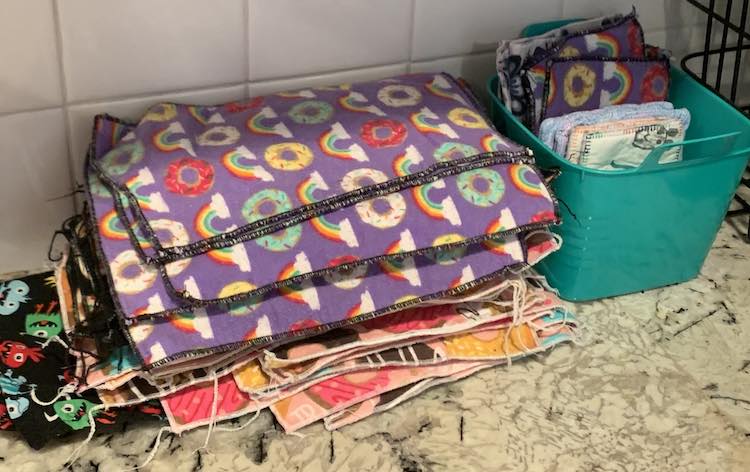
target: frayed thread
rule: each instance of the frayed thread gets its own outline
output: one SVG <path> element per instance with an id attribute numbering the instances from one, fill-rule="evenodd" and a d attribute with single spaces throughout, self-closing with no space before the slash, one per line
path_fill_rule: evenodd
<path id="1" fill-rule="evenodd" d="M 83 448 L 89 444 L 92 440 L 96 431 L 96 422 L 94 416 L 95 412 L 106 409 L 104 405 L 97 405 L 91 408 L 90 408 L 87 415 L 89 420 L 89 432 L 86 438 L 68 457 L 65 462 L 66 467 L 69 467 L 77 461 Z"/>
<path id="2" fill-rule="evenodd" d="M 206 437 L 202 446 L 192 452 L 194 453 L 203 450 L 208 451 L 208 447 L 214 428 L 216 422 L 218 405 L 218 398 L 219 394 L 218 387 L 218 376 L 214 371 L 213 380 L 213 395 L 211 409 L 211 413 L 209 421 L 208 426 Z"/>
<path id="3" fill-rule="evenodd" d="M 47 401 L 43 401 L 38 398 L 36 394 L 35 388 L 32 388 L 30 392 L 30 396 L 33 402 L 41 406 L 48 406 L 53 404 L 59 400 L 63 397 L 70 394 L 75 393 L 77 386 L 75 383 L 72 383 L 58 388 L 57 393 L 51 400 Z"/>
<path id="4" fill-rule="evenodd" d="M 145 461 L 141 464 L 132 468 L 124 469 L 123 472 L 135 471 L 147 466 L 153 461 L 158 451 L 161 441 L 163 432 L 170 432 L 170 428 L 167 426 L 163 426 L 165 427 L 160 428 L 158 432 L 152 447 L 147 456 Z"/>

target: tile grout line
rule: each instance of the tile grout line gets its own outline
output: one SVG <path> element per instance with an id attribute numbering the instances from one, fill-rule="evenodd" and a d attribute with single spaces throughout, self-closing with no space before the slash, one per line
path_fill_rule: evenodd
<path id="1" fill-rule="evenodd" d="M 414 46 L 416 31 L 415 25 L 416 5 L 416 0 L 411 0 L 410 9 L 410 22 L 409 20 L 410 27 L 410 31 L 408 47 L 408 55 L 407 72 L 410 73 L 412 72 L 412 68 L 414 53 Z"/>
<path id="2" fill-rule="evenodd" d="M 0 118 L 11 117 L 16 115 L 20 115 L 28 113 L 44 112 L 59 109 L 64 110 L 63 104 L 58 105 L 41 107 L 4 112 L 0 112 Z"/>
<path id="3" fill-rule="evenodd" d="M 370 65 L 363 67 L 330 70 L 317 72 L 317 73 L 275 77 L 269 78 L 265 78 L 261 80 L 252 80 L 247 83 L 252 84 L 262 84 L 271 82 L 301 79 L 329 75 L 365 70 L 404 65 L 409 63 L 403 60 L 402 61 L 379 64 Z"/>
<path id="4" fill-rule="evenodd" d="M 495 51 L 491 49 L 487 49 L 489 50 L 471 51 L 461 54 L 453 54 L 442 56 L 431 57 L 417 60 L 411 62 L 418 63 L 429 62 L 442 60 L 462 58 L 465 57 L 474 57 L 489 54 L 494 54 Z"/>
<path id="5" fill-rule="evenodd" d="M 250 56 L 251 52 L 250 45 L 250 17 L 251 11 L 250 0 L 244 0 L 243 5 L 243 21 L 244 29 L 243 34 L 245 57 L 244 55 L 245 78 L 244 91 L 243 95 L 245 99 L 249 98 L 249 85 L 251 78 L 250 68 L 251 66 Z"/>
<path id="6" fill-rule="evenodd" d="M 52 0 L 52 7 L 53 17 L 55 32 L 55 43 L 62 97 L 63 124 L 67 150 L 67 156 L 70 191 L 73 192 L 76 188 L 76 180 L 77 170 L 74 168 L 72 127 L 71 126 L 68 111 L 68 86 L 63 56 L 63 47 L 61 19 L 58 0 Z M 78 210 L 78 200 L 74 195 L 73 199 L 74 211 Z"/>
<path id="7" fill-rule="evenodd" d="M 201 92 L 233 87 L 240 86 L 246 83 L 245 81 L 240 81 L 206 86 L 157 91 L 137 94 L 98 98 L 90 100 L 84 100 L 68 102 L 68 107 L 87 106 L 115 102 L 119 102 L 131 100 L 136 100 L 167 95 L 171 95 L 195 92 Z"/>

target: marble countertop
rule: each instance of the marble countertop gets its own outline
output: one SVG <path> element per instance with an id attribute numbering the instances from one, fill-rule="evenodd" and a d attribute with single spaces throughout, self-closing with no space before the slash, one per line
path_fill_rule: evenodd
<path id="1" fill-rule="evenodd" d="M 750 244 L 745 243 L 738 228 L 747 221 L 725 222 L 699 278 L 680 285 L 642 293 L 571 306 L 587 326 L 588 343 L 584 346 L 561 346 L 546 355 L 515 363 L 510 368 L 489 369 L 456 384 L 434 388 L 402 406 L 330 434 L 319 424 L 303 429 L 300 436 L 283 435 L 267 410 L 242 432 L 214 432 L 208 450 L 194 452 L 204 443 L 205 428 L 178 436 L 165 435 L 153 463 L 142 470 L 165 471 L 389 471 L 749 471 L 750 463 Z M 84 471 L 122 470 L 142 463 L 156 438 L 158 426 L 126 426 L 122 434 L 97 437 L 87 447 L 72 469 Z M 58 470 L 77 444 L 72 439 L 34 452 L 12 433 L 0 435 L 0 469 L 17 472 Z"/>

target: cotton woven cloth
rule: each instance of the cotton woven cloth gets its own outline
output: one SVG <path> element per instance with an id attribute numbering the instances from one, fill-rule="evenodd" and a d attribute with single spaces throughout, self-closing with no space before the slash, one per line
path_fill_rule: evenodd
<path id="1" fill-rule="evenodd" d="M 639 166 L 656 147 L 665 144 L 684 141 L 686 130 L 680 120 L 671 118 L 638 118 L 634 119 L 603 123 L 595 125 L 581 125 L 574 128 L 571 132 L 566 153 L 566 159 L 586 167 L 601 169 L 634 168 Z M 659 164 L 682 160 L 682 150 L 680 145 L 665 150 L 658 160 Z"/>
<path id="2" fill-rule="evenodd" d="M 349 323 L 462 290 L 493 277 L 507 267 L 526 265 L 526 255 L 517 230 L 542 228 L 556 220 L 555 202 L 524 151 L 495 132 L 472 104 L 471 98 L 444 75 L 416 75 L 365 84 L 294 92 L 203 110 L 207 117 L 202 124 L 190 107 L 153 108 L 137 126 L 102 117 L 97 123 L 89 162 L 107 162 L 116 175 L 125 168 L 135 176 L 150 174 L 154 183 L 125 187 L 133 194 L 147 195 L 155 202 L 163 200 L 168 208 L 140 200 L 126 203 L 110 193 L 127 193 L 101 181 L 112 176 L 89 172 L 89 193 L 99 235 L 99 251 L 108 266 L 115 304 L 121 317 L 139 319 L 127 329 L 142 363 L 153 368 L 180 359 L 252 345 L 260 346 L 293 336 L 307 335 L 335 323 Z M 148 258 L 171 257 L 169 251 L 158 253 L 159 239 L 143 240 L 137 229 L 146 222 L 166 229 L 161 238 L 202 241 L 210 239 L 199 235 L 202 218 L 180 216 L 183 207 L 207 209 L 206 217 L 238 223 L 243 212 L 226 211 L 220 200 L 234 208 L 218 191 L 224 181 L 247 189 L 247 181 L 232 173 L 225 154 L 245 139 L 265 143 L 252 154 L 260 154 L 289 139 L 274 133 L 258 138 L 249 123 L 270 103 L 276 103 L 276 117 L 309 148 L 318 147 L 313 159 L 329 172 L 323 181 L 346 181 L 368 166 L 386 175 L 386 185 L 401 185 L 425 169 L 448 169 L 451 175 L 341 208 L 334 206 L 325 218 L 341 214 L 355 227 L 369 228 L 358 233 L 357 246 L 352 247 L 345 241 L 322 238 L 318 215 L 272 234 L 165 263 L 146 264 Z M 196 195 L 170 195 L 170 167 L 143 167 L 153 151 L 156 165 L 170 160 L 172 151 L 159 150 L 152 131 L 176 118 L 194 120 L 181 135 L 214 171 L 211 189 Z M 326 155 L 325 142 L 319 139 L 332 124 L 327 112 L 313 120 L 301 120 L 293 108 L 308 101 L 312 93 L 320 102 L 325 96 L 336 117 L 359 124 L 360 148 L 373 151 L 367 162 Z M 299 185 L 311 182 L 305 175 L 316 167 L 312 163 L 304 171 L 277 169 L 273 180 L 254 179 L 252 188 L 267 189 L 268 182 L 296 189 L 297 203 L 290 206 L 297 217 L 310 208 L 323 208 L 307 201 Z M 374 108 L 399 119 L 405 130 L 398 139 L 386 145 L 371 138 Z M 241 138 L 229 145 L 207 144 L 201 136 L 218 123 L 219 115 L 224 126 L 235 126 Z M 377 229 L 371 220 L 383 198 L 405 215 L 393 227 Z M 269 237 L 285 238 L 296 231 L 307 236 L 280 251 L 265 244 Z M 379 105 L 351 111 L 351 95 Z M 267 270 L 243 271 L 245 254 L 249 262 Z M 142 158 L 132 158 L 140 138 L 144 148 Z M 130 152 L 123 168 L 117 167 L 124 148 Z M 266 225 L 279 221 L 274 214 L 261 221 Z M 130 181 L 127 172 L 116 176 Z M 309 239 L 312 246 L 299 246 Z"/>
<path id="3" fill-rule="evenodd" d="M 626 104 L 638 104 L 666 100 L 669 89 L 669 62 L 667 58 L 654 59 L 632 58 L 594 58 L 586 56 L 553 59 L 547 62 L 544 97 L 542 105 L 541 120 L 561 116 L 578 111 L 595 110 L 609 105 Z"/>
<path id="4" fill-rule="evenodd" d="M 151 108 L 138 122 L 129 123 L 103 114 L 96 118 L 86 165 L 86 202 L 82 214 L 68 220 L 60 231 L 69 241 L 48 284 L 57 302 L 57 323 L 43 316 L 22 335 L 39 337 L 40 350 L 20 337 L 33 362 L 27 376 L 42 374 L 49 385 L 30 384 L 11 372 L 1 385 L 5 409 L 0 411 L 0 428 L 16 427 L 24 433 L 40 426 L 39 413 L 54 426 L 44 439 L 70 429 L 96 431 L 123 417 L 151 416 L 168 421 L 170 431 L 177 433 L 270 408 L 289 432 L 321 419 L 333 429 L 392 407 L 434 385 L 454 381 L 485 368 L 509 363 L 577 338 L 578 321 L 529 267 L 559 248 L 560 240 L 547 228 L 558 221 L 556 202 L 529 151 L 498 134 L 467 89 L 447 74 L 413 74 L 378 81 L 284 92 L 212 107 L 162 103 Z M 29 300 L 21 284 L 1 285 L 0 322 Z M 66 368 L 56 381 L 41 365 L 52 358 L 55 348 Z M 22 417 L 17 415 L 25 385 L 41 395 Z M 7 344 L 9 355 L 23 355 L 23 345 Z"/>
<path id="5" fill-rule="evenodd" d="M 571 130 L 574 126 L 595 124 L 604 122 L 643 117 L 674 117 L 682 120 L 685 127 L 689 125 L 690 116 L 688 110 L 676 111 L 670 102 L 658 101 L 642 104 L 630 104 L 606 106 L 599 109 L 572 113 L 558 117 L 545 119 L 540 125 L 539 138 L 548 146 L 558 153 L 564 155 L 567 149 L 567 140 Z"/>
<path id="6" fill-rule="evenodd" d="M 568 58 L 581 56 L 603 58 L 645 58 L 645 45 L 642 28 L 634 12 L 614 20 L 597 31 L 573 34 L 562 38 L 545 54 L 538 55 L 532 63 L 528 64 L 524 76 L 527 101 L 530 105 L 527 114 L 523 118 L 528 127 L 537 130 L 541 119 L 545 87 L 546 71 L 548 60 L 555 58 Z"/>

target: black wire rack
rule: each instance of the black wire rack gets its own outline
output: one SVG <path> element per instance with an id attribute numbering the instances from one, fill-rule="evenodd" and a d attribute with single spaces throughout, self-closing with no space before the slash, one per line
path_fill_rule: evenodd
<path id="1" fill-rule="evenodd" d="M 750 32 L 748 32 L 750 0 L 737 1 L 729 0 L 720 1 L 712 0 L 701 2 L 697 0 L 685 0 L 707 15 L 703 50 L 685 55 L 681 62 L 682 69 L 699 82 L 716 93 L 739 110 L 750 115 L 750 98 L 741 96 L 741 74 L 743 52 L 750 50 Z M 750 203 L 742 195 L 744 186 L 744 193 L 750 196 L 750 177 L 742 177 L 740 189 L 734 198 L 741 208 L 728 211 L 727 217 L 750 215 Z M 728 67 L 727 56 L 734 59 L 731 69 L 731 81 L 725 82 Z M 748 216 L 746 236 L 750 242 L 750 216 Z M 740 12 L 738 24 L 732 20 L 736 12 Z M 701 71 L 697 74 L 692 67 L 698 63 Z M 750 175 L 750 164 L 746 170 L 745 176 Z M 721 42 L 718 47 L 714 46 L 717 40 Z M 730 31 L 733 39 L 729 41 Z M 716 67 L 710 67 L 715 63 Z"/>

